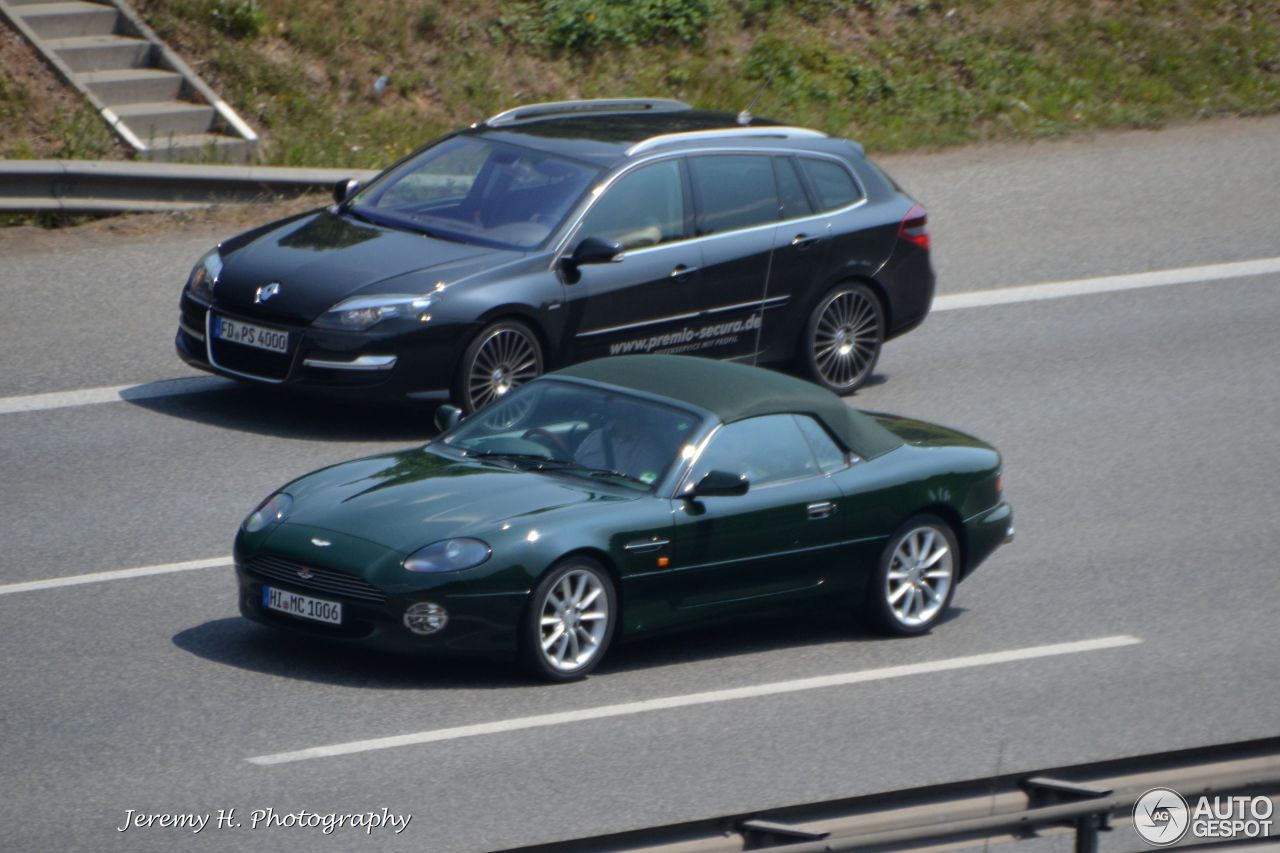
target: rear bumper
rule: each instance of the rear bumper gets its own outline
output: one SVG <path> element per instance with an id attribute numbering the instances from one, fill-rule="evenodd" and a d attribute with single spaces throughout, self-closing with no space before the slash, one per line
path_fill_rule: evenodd
<path id="1" fill-rule="evenodd" d="M 1001 545 L 1012 542 L 1014 538 L 1014 529 L 1013 510 L 1009 504 L 1002 502 L 996 506 L 965 521 L 966 566 L 965 577 L 970 574 Z"/>

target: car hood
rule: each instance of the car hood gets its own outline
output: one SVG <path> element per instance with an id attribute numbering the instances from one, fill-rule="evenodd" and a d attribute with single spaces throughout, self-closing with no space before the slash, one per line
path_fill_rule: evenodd
<path id="1" fill-rule="evenodd" d="M 273 223 L 220 244 L 223 268 L 215 289 L 215 304 L 225 310 L 288 323 L 309 323 L 342 299 L 357 294 L 398 293 L 429 293 L 440 279 L 449 283 L 520 255 L 516 253 L 429 237 L 422 234 L 385 227 L 326 209 Z M 279 292 L 264 303 L 254 303 L 258 288 L 271 282 L 280 283 Z"/>
<path id="2" fill-rule="evenodd" d="M 635 499 L 614 489 L 601 488 L 591 481 L 511 469 L 496 463 L 452 459 L 429 450 L 418 449 L 346 462 L 305 476 L 284 489 L 295 499 L 287 523 L 325 529 L 377 543 L 406 554 L 433 542 L 452 537 L 480 535 L 507 522 L 517 524 L 521 519 L 588 502 L 617 502 Z"/>

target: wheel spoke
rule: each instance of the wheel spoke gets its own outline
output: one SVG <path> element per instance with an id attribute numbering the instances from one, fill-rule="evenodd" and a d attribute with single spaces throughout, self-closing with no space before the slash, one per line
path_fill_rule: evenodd
<path id="1" fill-rule="evenodd" d="M 891 605 L 897 605 L 900 600 L 902 599 L 903 595 L 912 590 L 912 587 L 908 584 L 903 583 L 889 594 L 888 600 Z"/>
<path id="2" fill-rule="evenodd" d="M 557 623 L 556 627 L 552 632 L 550 636 L 544 639 L 542 643 L 544 651 L 548 650 L 559 640 L 561 640 L 565 632 L 563 624 Z"/>

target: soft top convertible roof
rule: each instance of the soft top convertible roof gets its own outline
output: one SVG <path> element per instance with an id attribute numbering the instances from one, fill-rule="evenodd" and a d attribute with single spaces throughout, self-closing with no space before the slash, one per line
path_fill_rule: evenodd
<path id="1" fill-rule="evenodd" d="M 904 442 L 869 416 L 848 406 L 836 395 L 809 382 L 771 370 L 694 356 L 656 355 L 629 355 L 598 359 L 570 366 L 550 375 L 578 378 L 635 390 L 696 406 L 711 412 L 727 423 L 761 415 L 791 413 L 808 414 L 818 419 L 849 449 L 866 458 L 875 457 L 899 446 Z"/>

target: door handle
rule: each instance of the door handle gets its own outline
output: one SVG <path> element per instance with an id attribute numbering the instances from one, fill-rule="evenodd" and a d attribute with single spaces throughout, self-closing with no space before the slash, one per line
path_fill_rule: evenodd
<path id="1" fill-rule="evenodd" d="M 670 278 L 680 280 L 682 280 L 698 270 L 698 267 L 691 267 L 683 264 L 679 264 L 674 268 L 670 274 Z"/>
<path id="2" fill-rule="evenodd" d="M 809 235 L 802 233 L 795 236 L 791 241 L 791 245 L 802 251 L 809 249 L 822 238 L 818 235 Z"/>
<path id="3" fill-rule="evenodd" d="M 815 520 L 829 517 L 835 513 L 837 508 L 836 504 L 831 501 L 823 501 L 809 504 L 807 507 L 807 512 L 809 520 Z"/>

